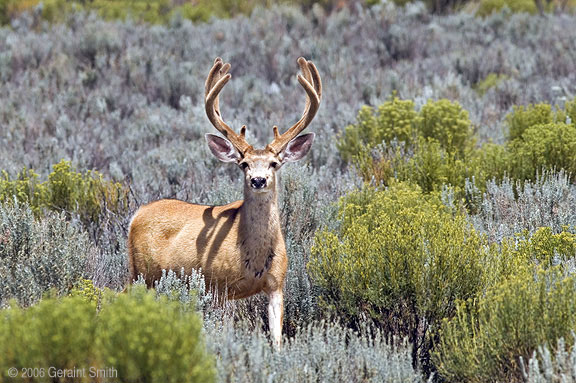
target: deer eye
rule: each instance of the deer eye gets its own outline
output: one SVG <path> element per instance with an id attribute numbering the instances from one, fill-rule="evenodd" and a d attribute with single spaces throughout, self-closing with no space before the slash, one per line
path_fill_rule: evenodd
<path id="1" fill-rule="evenodd" d="M 245 162 L 241 162 L 239 165 L 243 170 L 247 169 L 249 165 Z"/>
<path id="2" fill-rule="evenodd" d="M 270 164 L 270 167 L 276 169 L 278 167 L 279 163 L 274 161 L 275 162 L 271 162 Z"/>

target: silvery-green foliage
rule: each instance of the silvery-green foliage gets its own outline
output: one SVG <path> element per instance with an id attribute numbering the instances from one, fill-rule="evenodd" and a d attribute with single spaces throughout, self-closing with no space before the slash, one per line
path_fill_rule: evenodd
<path id="1" fill-rule="evenodd" d="M 527 364 L 524 364 L 524 369 L 523 374 L 527 383 L 572 383 L 576 382 L 576 345 L 572 345 L 571 347 L 567 347 L 565 340 L 560 337 L 555 348 L 556 351 L 551 351 L 549 347 L 545 345 L 538 348 L 538 352 L 535 351 Z"/>
<path id="2" fill-rule="evenodd" d="M 67 222 L 64 214 L 50 214 L 39 220 L 35 220 L 32 212 L 28 205 L 12 204 L 0 204 L 0 307 L 6 305 L 9 299 L 16 299 L 20 305 L 31 305 L 41 298 L 43 293 L 50 289 L 54 289 L 61 294 L 67 293 L 81 277 L 90 277 L 86 272 L 87 259 L 92 258 L 97 251 L 89 240 L 88 235 Z"/>
<path id="3" fill-rule="evenodd" d="M 576 230 L 576 186 L 570 182 L 568 175 L 564 171 L 556 172 L 545 171 L 534 181 L 516 182 L 506 177 L 500 182 L 490 181 L 486 184 L 487 189 L 483 196 L 477 213 L 470 217 L 476 229 L 486 233 L 492 241 L 501 241 L 503 237 L 508 237 L 525 230 L 532 234 L 538 227 L 549 226 L 556 233 L 562 231 L 564 226 L 569 230 Z M 473 190 L 470 186 L 469 190 Z"/>
<path id="4" fill-rule="evenodd" d="M 285 130 L 301 116 L 305 95 L 296 80 L 296 56 L 303 55 L 315 61 L 325 82 L 322 106 L 309 129 L 319 135 L 308 161 L 315 167 L 326 164 L 333 170 L 340 164 L 335 145 L 336 134 L 353 121 L 361 104 L 380 105 L 395 89 L 402 98 L 413 98 L 421 105 L 429 98 L 456 98 L 469 113 L 482 139 L 489 137 L 499 142 L 504 136 L 501 121 L 512 105 L 574 97 L 576 73 L 574 15 L 535 17 L 524 15 L 496 14 L 482 20 L 463 13 L 446 16 L 431 16 L 417 7 L 397 8 L 388 5 L 370 8 L 359 8 L 326 14 L 318 7 L 306 15 L 296 8 L 277 7 L 230 19 L 195 25 L 183 20 L 167 26 L 138 25 L 131 22 L 105 22 L 93 15 L 75 14 L 63 25 L 19 23 L 15 29 L 0 28 L 0 62 L 2 131 L 0 168 L 14 172 L 25 166 L 46 174 L 51 163 L 67 158 L 80 168 L 95 169 L 119 179 L 129 179 L 137 200 L 143 203 L 162 196 L 201 200 L 213 177 L 235 179 L 234 167 L 222 167 L 208 155 L 202 135 L 214 131 L 206 119 L 203 104 L 203 82 L 213 60 L 217 55 L 232 63 L 232 79 L 221 95 L 223 116 L 236 129 L 246 123 L 249 140 L 261 147 L 272 138 L 272 124 Z M 501 75 L 504 80 L 481 96 L 472 87 L 493 72 Z"/>
<path id="5" fill-rule="evenodd" d="M 192 270 L 191 275 L 186 275 L 182 267 L 179 274 L 171 270 L 163 270 L 161 279 L 155 282 L 155 288 L 157 296 L 164 295 L 170 298 L 179 300 L 182 304 L 187 305 L 194 304 L 199 311 L 207 312 L 214 302 L 215 296 L 207 287 L 201 270 Z"/>
<path id="6" fill-rule="evenodd" d="M 129 280 L 128 271 L 128 257 L 127 253 L 126 242 L 128 223 L 128 217 L 121 217 L 112 212 L 106 212 L 101 215 L 98 225 L 92 224 L 88 225 L 87 230 L 91 238 L 95 243 L 97 251 L 92 253 L 90 257 L 88 257 L 86 267 L 87 273 L 96 287 L 106 287 L 117 290 L 122 290 Z"/>
<path id="7" fill-rule="evenodd" d="M 358 186 L 358 179 L 347 173 L 340 173 L 329 170 L 325 167 L 315 168 L 298 164 L 286 165 L 281 171 L 280 186 L 280 206 L 282 225 L 284 232 L 289 263 L 286 281 L 285 298 L 285 319 L 288 331 L 292 331 L 296 325 L 309 321 L 316 313 L 316 291 L 306 269 L 310 255 L 310 251 L 316 230 L 322 227 L 329 227 L 334 224 L 337 211 L 335 196 L 339 196 Z"/>
<path id="8" fill-rule="evenodd" d="M 257 328 L 252 329 L 250 324 L 240 322 L 234 326 L 228 321 L 208 329 L 206 337 L 209 349 L 217 355 L 217 368 L 219 381 L 226 382 L 392 382 L 422 382 L 421 376 L 412 366 L 409 348 L 404 345 L 393 347 L 387 344 L 382 334 L 377 330 L 366 328 L 359 333 L 336 324 L 321 322 L 311 323 L 298 329 L 294 337 L 286 339 L 280 350 L 274 350 L 266 334 Z"/>

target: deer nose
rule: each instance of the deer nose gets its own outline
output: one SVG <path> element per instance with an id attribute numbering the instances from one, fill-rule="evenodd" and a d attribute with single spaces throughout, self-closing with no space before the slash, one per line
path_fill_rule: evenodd
<path id="1" fill-rule="evenodd" d="M 251 181 L 252 187 L 256 189 L 260 189 L 266 186 L 266 179 L 262 177 L 254 177 L 256 178 L 252 178 Z"/>

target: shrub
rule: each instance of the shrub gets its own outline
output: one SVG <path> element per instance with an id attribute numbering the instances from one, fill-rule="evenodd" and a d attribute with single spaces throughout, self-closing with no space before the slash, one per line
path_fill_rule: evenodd
<path id="1" fill-rule="evenodd" d="M 364 107 L 359 111 L 356 124 L 347 127 L 338 144 L 338 148 L 343 158 L 349 162 L 356 156 L 382 143 L 389 144 L 395 139 L 410 146 L 417 142 L 417 136 L 436 140 L 448 152 L 462 154 L 473 145 L 472 131 L 468 114 L 459 104 L 448 100 L 430 101 L 424 105 L 418 114 L 414 109 L 414 103 L 410 100 L 401 100 L 394 95 L 391 99 L 379 106 L 376 112 L 370 107 Z"/>
<path id="2" fill-rule="evenodd" d="M 421 120 L 419 128 L 419 132 L 423 137 L 437 140 L 444 149 L 449 153 L 456 153 L 462 156 L 473 146 L 474 142 L 472 135 L 473 134 L 468 114 L 457 102 L 452 102 L 443 98 L 442 100 L 434 101 L 429 100 L 422 108 L 419 114 Z"/>
<path id="3" fill-rule="evenodd" d="M 42 3 L 42 17 L 46 20 L 53 23 L 66 21 L 66 17 L 71 13 L 83 10 L 96 12 L 102 17 L 109 20 L 122 20 L 131 19 L 152 24 L 167 24 L 176 13 L 186 18 L 195 21 L 208 21 L 210 17 L 216 10 L 220 11 L 219 7 L 212 6 L 205 1 L 193 6 L 187 4 L 175 6 L 171 0 L 127 0 L 121 1 L 99 0 L 84 1 L 50 0 L 41 1 L 37 0 L 28 0 L 18 7 L 11 6 L 9 16 L 4 20 L 7 24 L 12 17 L 23 11 L 32 9 Z M 219 16 L 230 16 L 226 13 Z"/>
<path id="4" fill-rule="evenodd" d="M 16 305 L 0 311 L 0 375 L 6 380 L 8 368 L 26 369 L 31 368 L 43 372 L 39 378 L 29 380 L 44 382 L 54 381 L 49 375 L 48 369 L 52 367 L 58 370 L 66 369 L 85 368 L 87 372 L 89 366 L 94 366 L 93 344 L 96 333 L 95 319 L 96 313 L 96 306 L 79 297 L 71 297 L 63 299 L 46 299 L 31 308 L 25 309 L 20 308 Z M 25 377 L 19 374 L 20 379 Z"/>
<path id="5" fill-rule="evenodd" d="M 570 232 L 564 231 L 555 234 L 550 227 L 540 227 L 532 234 L 517 235 L 516 243 L 514 251 L 516 258 L 528 260 L 527 264 L 536 264 L 544 269 L 548 269 L 555 266 L 564 267 L 570 261 L 576 258 L 576 235 Z"/>
<path id="6" fill-rule="evenodd" d="M 512 162 L 510 172 L 512 177 L 519 179 L 534 179 L 542 169 L 564 169 L 570 174 L 576 174 L 576 125 L 561 123 L 550 123 L 543 125 L 534 125 L 526 129 L 523 133 L 521 138 L 513 140 L 509 145 L 510 157 Z"/>
<path id="7" fill-rule="evenodd" d="M 440 340 L 432 354 L 432 358 L 441 376 L 448 381 L 490 382 L 495 381 L 522 382 L 521 356 L 525 361 L 541 345 L 552 345 L 558 338 L 568 336 L 576 327 L 576 307 L 573 300 L 576 295 L 576 277 L 566 275 L 554 268 L 545 271 L 541 269 L 535 274 L 525 268 L 517 271 L 506 280 L 487 292 L 485 296 L 476 301 L 470 300 L 459 305 L 455 317 L 443 321 L 440 333 Z"/>
<path id="8" fill-rule="evenodd" d="M 352 161 L 358 173 L 364 181 L 373 185 L 381 185 L 388 186 L 395 173 L 395 169 L 393 164 L 397 161 L 403 161 L 402 152 L 393 152 L 392 148 L 389 149 L 382 146 L 376 148 L 369 151 L 365 150 L 354 156 Z"/>
<path id="9" fill-rule="evenodd" d="M 566 101 L 564 105 L 564 109 L 557 110 L 556 121 L 561 122 L 576 124 L 576 98 Z"/>
<path id="10" fill-rule="evenodd" d="M 572 383 L 576 381 L 576 345 L 574 341 L 574 331 L 571 336 L 567 338 L 572 346 L 567 345 L 567 342 L 562 338 L 558 339 L 557 345 L 543 345 L 538 347 L 538 351 L 534 351 L 529 361 L 524 366 L 523 375 L 527 383 L 548 383 L 561 382 Z"/>
<path id="11" fill-rule="evenodd" d="M 554 116 L 551 105 L 544 103 L 539 103 L 541 104 L 530 105 L 526 107 L 522 106 L 518 106 L 514 107 L 513 112 L 506 116 L 506 124 L 508 128 L 508 140 L 511 141 L 521 138 L 524 134 L 525 130 L 535 125 L 539 125 L 548 124 L 554 122 Z"/>
<path id="12" fill-rule="evenodd" d="M 83 381 L 88 381 L 90 368 L 113 369 L 121 381 L 150 382 L 160 381 L 173 382 L 210 382 L 214 377 L 213 360 L 205 351 L 201 330 L 201 321 L 196 313 L 185 309 L 178 303 L 156 298 L 154 293 L 146 291 L 146 287 L 137 287 L 128 293 L 117 295 L 107 292 L 101 301 L 102 309 L 97 315 L 95 302 L 79 296 L 56 299 L 47 299 L 28 309 L 21 309 L 16 306 L 0 311 L 0 366 L 4 380 L 9 367 L 22 368 L 34 367 L 48 371 L 49 366 L 59 369 L 85 369 Z M 47 375 L 35 381 L 68 381 L 64 379 L 55 380 Z"/>
<path id="13" fill-rule="evenodd" d="M 61 294 L 67 293 L 85 274 L 86 260 L 95 250 L 85 233 L 67 223 L 62 214 L 58 215 L 51 214 L 37 221 L 34 218 L 32 211 L 28 205 L 21 205 L 17 202 L 13 204 L 0 204 L 0 276 L 0 306 L 6 305 L 9 299 L 16 299 L 20 305 L 30 305 L 39 299 L 45 291 L 52 288 Z"/>
<path id="14" fill-rule="evenodd" d="M 414 127 L 417 115 L 415 111 L 413 102 L 409 100 L 400 100 L 394 95 L 391 100 L 387 101 L 380 106 L 376 112 L 371 108 L 366 106 L 362 107 L 358 113 L 356 120 L 356 124 L 346 127 L 343 135 L 338 142 L 338 148 L 343 159 L 350 162 L 358 155 L 364 154 L 370 149 L 384 142 L 388 143 L 395 138 L 404 142 L 411 143 L 415 136 Z"/>
<path id="15" fill-rule="evenodd" d="M 9 0 L 0 0 L 1 22 L 6 25 L 14 18 L 24 11 L 30 10 L 42 3 L 42 17 L 52 23 L 65 21 L 70 13 L 80 11 L 95 11 L 103 18 L 109 20 L 125 20 L 129 19 L 152 24 L 168 24 L 176 15 L 195 22 L 208 22 L 212 17 L 223 18 L 228 18 L 243 14 L 248 15 L 257 7 L 267 7 L 271 3 L 266 0 L 249 0 L 241 2 L 235 2 L 227 0 L 220 0 L 214 1 L 200 0 L 192 3 L 183 1 L 165 0 L 71 0 L 27 0 L 23 1 Z M 342 6 L 337 1 L 333 0 L 314 1 L 310 0 L 300 0 L 292 3 L 309 10 L 313 4 L 318 4 L 328 10 Z M 279 3 L 289 3 L 284 0 Z"/>
<path id="16" fill-rule="evenodd" d="M 523 13 L 536 14 L 538 10 L 535 1 L 531 0 L 482 0 L 475 14 L 478 16 L 484 17 L 496 12 L 503 10 L 505 8 L 515 13 Z"/>
<path id="17" fill-rule="evenodd" d="M 466 177 L 471 180 L 474 180 L 475 184 L 483 191 L 485 192 L 486 184 L 489 180 L 496 181 L 502 180 L 510 171 L 510 154 L 505 145 L 499 145 L 492 143 L 486 143 L 479 148 L 470 152 L 470 154 L 466 161 Z"/>
<path id="18" fill-rule="evenodd" d="M 293 337 L 287 339 L 280 350 L 274 350 L 267 337 L 259 328 L 253 329 L 251 324 L 240 322 L 235 324 L 219 322 L 214 328 L 208 328 L 207 343 L 212 352 L 218 355 L 217 366 L 219 381 L 227 382 L 367 382 L 414 383 L 422 381 L 419 371 L 412 367 L 409 347 L 402 343 L 396 347 L 387 343 L 386 338 L 382 332 L 367 325 L 360 331 L 356 332 L 337 324 L 325 322 L 315 322 L 298 328 Z"/>
<path id="19" fill-rule="evenodd" d="M 349 194 L 340 203 L 341 228 L 335 232 L 323 231 L 317 235 L 308 269 L 321 290 L 322 305 L 329 311 L 353 322 L 359 322 L 362 315 L 367 315 L 381 325 L 387 333 L 408 336 L 418 357 L 426 361 L 430 338 L 428 332 L 430 328 L 434 329 L 442 318 L 452 315 L 456 300 L 474 297 L 481 289 L 484 283 L 483 264 L 486 254 L 485 243 L 467 222 L 463 213 L 449 211 L 436 196 L 424 194 L 416 187 L 400 183 L 381 191 L 369 189 Z"/>
<path id="20" fill-rule="evenodd" d="M 413 156 L 406 159 L 396 157 L 395 166 L 396 174 L 398 179 L 404 181 L 414 182 L 426 193 L 434 191 L 440 191 L 443 185 L 448 184 L 457 188 L 458 195 L 462 189 L 466 178 L 473 170 L 468 168 L 468 164 L 462 160 L 460 156 L 452 152 L 447 151 L 437 140 L 428 138 L 419 138 L 418 144 L 414 149 Z"/>
<path id="21" fill-rule="evenodd" d="M 468 192 L 468 198 L 475 201 L 476 209 L 470 217 L 476 229 L 487 234 L 490 241 L 495 242 L 500 242 L 506 237 L 512 237 L 515 233 L 526 232 L 531 234 L 541 227 L 549 226 L 553 233 L 559 233 L 566 227 L 572 231 L 576 230 L 576 212 L 574 208 L 576 204 L 576 185 L 570 182 L 568 175 L 564 171 L 556 172 L 546 171 L 536 177 L 534 181 L 521 182 L 505 177 L 499 182 L 491 180 L 486 183 L 486 190 L 483 195 L 472 188 Z"/>
<path id="22" fill-rule="evenodd" d="M 100 301 L 105 290 L 96 287 L 91 279 L 80 279 L 71 291 L 69 295 L 73 297 L 81 297 L 88 302 L 92 302 L 96 303 Z"/>
<path id="23" fill-rule="evenodd" d="M 458 104 L 448 100 L 430 101 L 424 105 L 418 114 L 414 109 L 414 103 L 409 100 L 400 100 L 394 95 L 391 100 L 383 103 L 375 113 L 372 108 L 363 107 L 358 114 L 356 124 L 348 126 L 338 143 L 338 148 L 344 160 L 354 164 L 365 181 L 377 184 L 388 185 L 393 176 L 400 180 L 415 182 L 426 192 L 438 190 L 445 184 L 451 184 L 463 190 L 465 178 L 475 171 L 465 161 L 470 156 L 474 143 L 470 121 L 467 112 Z"/>
<path id="24" fill-rule="evenodd" d="M 183 311 L 179 303 L 161 299 L 157 301 L 154 293 L 146 291 L 146 287 L 138 286 L 129 295 L 123 294 L 114 297 L 113 302 L 103 308 L 99 315 L 99 333 L 95 343 L 96 348 L 104 365 L 114 366 L 118 371 L 118 375 L 127 380 L 179 382 L 187 381 L 195 382 L 213 381 L 214 372 L 211 359 L 206 353 L 202 339 L 202 325 L 198 316 L 192 311 Z"/>
<path id="25" fill-rule="evenodd" d="M 32 170 L 23 169 L 14 180 L 4 171 L 0 180 L 0 202 L 11 202 L 15 198 L 22 203 L 28 203 L 38 217 L 46 209 L 73 214 L 78 214 L 82 222 L 86 224 L 98 221 L 104 211 L 123 212 L 127 207 L 127 190 L 119 183 L 104 180 L 102 175 L 97 171 L 77 172 L 68 161 L 63 160 L 53 166 L 53 170 L 49 175 L 47 181 L 40 183 L 37 174 Z"/>
<path id="26" fill-rule="evenodd" d="M 509 78 L 507 75 L 494 73 L 490 73 L 482 80 L 475 84 L 474 88 L 479 95 L 483 96 L 491 89 L 495 87 L 503 81 Z"/>
<path id="27" fill-rule="evenodd" d="M 364 107 L 357 116 L 358 124 L 347 127 L 338 145 L 340 152 L 344 159 L 354 164 L 365 182 L 388 185 L 393 177 L 400 180 L 414 182 L 426 192 L 440 191 L 444 185 L 453 185 L 457 198 L 466 197 L 470 210 L 475 211 L 479 206 L 474 206 L 465 191 L 467 179 L 472 180 L 480 192 L 485 191 L 485 183 L 490 180 L 501 180 L 506 175 L 519 180 L 534 180 L 538 173 L 550 169 L 564 170 L 571 174 L 576 174 L 576 125 L 557 121 L 570 121 L 575 109 L 576 101 L 566 102 L 565 108 L 554 112 L 548 103 L 515 108 L 506 118 L 510 133 L 510 140 L 505 146 L 488 143 L 477 149 L 473 148 L 475 142 L 467 112 L 459 105 L 446 100 L 430 102 L 423 106 L 419 114 L 406 117 L 413 106 L 410 102 L 402 104 L 396 98 L 381 107 L 382 112 L 375 114 L 371 108 Z M 398 145 L 397 137 L 407 139 L 408 144 Z M 382 118 L 382 116 L 404 116 L 405 118 Z M 408 131 L 414 134 L 410 139 Z M 401 127 L 395 130 L 392 126 Z"/>

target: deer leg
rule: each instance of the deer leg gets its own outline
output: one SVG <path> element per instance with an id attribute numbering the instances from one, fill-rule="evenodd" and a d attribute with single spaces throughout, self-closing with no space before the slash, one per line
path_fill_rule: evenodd
<path id="1" fill-rule="evenodd" d="M 268 312 L 269 326 L 272 339 L 275 347 L 279 348 L 281 344 L 282 329 L 283 317 L 283 294 L 282 290 L 276 290 L 278 291 L 273 291 L 268 294 L 269 298 Z"/>

